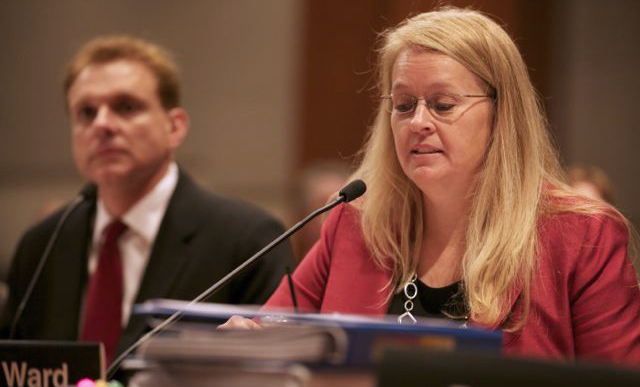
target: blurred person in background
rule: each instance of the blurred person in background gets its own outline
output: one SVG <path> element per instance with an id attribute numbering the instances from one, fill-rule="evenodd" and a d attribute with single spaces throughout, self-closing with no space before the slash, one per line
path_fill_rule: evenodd
<path id="1" fill-rule="evenodd" d="M 567 177 L 569 185 L 578 192 L 586 196 L 597 200 L 601 200 L 615 206 L 614 186 L 612 182 L 604 170 L 596 166 L 590 166 L 586 167 L 574 165 L 567 168 Z"/>
<path id="2" fill-rule="evenodd" d="M 338 191 L 344 187 L 352 171 L 347 162 L 335 159 L 317 161 L 302 170 L 295 183 L 295 196 L 292 200 L 295 204 L 292 220 L 295 223 L 302 219 L 317 209 L 325 205 L 336 196 Z M 307 224 L 294 235 L 293 244 L 295 255 L 298 259 L 302 258 L 319 238 L 321 226 L 327 214 L 323 214 Z"/>
<path id="3" fill-rule="evenodd" d="M 62 209 L 27 231 L 17 246 L 9 274 L 9 301 L 2 322 L 3 335 L 19 339 L 99 341 L 104 343 L 109 362 L 146 331 L 145 318 L 131 315 L 132 305 L 156 298 L 191 300 L 280 234 L 284 229 L 276 220 L 257 208 L 211 194 L 200 188 L 174 160 L 176 149 L 181 145 L 189 129 L 189 118 L 185 109 L 180 106 L 180 87 L 177 67 L 166 50 L 145 40 L 127 36 L 108 36 L 94 39 L 81 48 L 68 66 L 64 83 L 66 105 L 71 126 L 71 139 L 75 165 L 82 176 L 95 185 L 97 192 L 88 195 L 68 217 L 39 276 L 33 277 L 47 243 L 60 219 Z M 289 244 L 283 244 L 207 301 L 240 304 L 261 304 L 274 289 L 286 266 L 294 263 Z M 28 286 L 35 279 L 32 294 L 26 294 Z M 22 314 L 16 310 L 26 301 Z"/>

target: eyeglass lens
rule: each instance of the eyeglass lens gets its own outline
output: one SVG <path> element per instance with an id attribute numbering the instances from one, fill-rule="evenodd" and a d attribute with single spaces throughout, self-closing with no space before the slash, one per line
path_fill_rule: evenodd
<path id="1" fill-rule="evenodd" d="M 425 98 L 418 98 L 412 95 L 406 94 L 395 94 L 391 96 L 392 111 L 390 112 L 400 115 L 408 114 L 412 113 L 416 110 L 420 100 L 424 100 L 426 106 L 434 116 L 445 118 L 450 118 L 456 114 L 462 102 L 462 96 L 458 96 L 446 94 L 433 94 Z"/>

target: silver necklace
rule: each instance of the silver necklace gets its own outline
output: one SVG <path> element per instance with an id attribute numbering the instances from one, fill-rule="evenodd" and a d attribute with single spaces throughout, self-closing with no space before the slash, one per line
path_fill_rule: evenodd
<path id="1" fill-rule="evenodd" d="M 417 322 L 416 318 L 411 313 L 414 307 L 413 299 L 417 296 L 418 290 L 416 284 L 417 276 L 414 272 L 409 282 L 406 283 L 403 290 L 406 300 L 404 304 L 405 312 L 401 315 L 398 316 L 397 320 L 399 324 L 403 324 L 403 319 L 411 320 L 406 323 L 416 324 Z M 463 316 L 453 319 L 459 319 L 464 320 L 460 328 L 466 328 L 468 319 L 468 312 Z"/>
<path id="2" fill-rule="evenodd" d="M 402 315 L 398 316 L 398 323 L 402 324 L 404 318 L 407 318 L 411 324 L 415 324 L 417 322 L 416 318 L 412 315 L 411 310 L 412 312 L 414 306 L 413 299 L 417 296 L 418 290 L 415 282 L 418 276 L 414 273 L 410 281 L 405 284 L 404 289 L 404 294 L 406 298 L 404 305 L 405 312 Z"/>

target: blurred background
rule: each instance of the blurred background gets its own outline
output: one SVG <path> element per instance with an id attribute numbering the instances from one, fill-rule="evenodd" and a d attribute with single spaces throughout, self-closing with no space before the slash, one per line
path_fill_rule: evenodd
<path id="1" fill-rule="evenodd" d="M 73 167 L 61 83 L 63 69 L 75 50 L 87 40 L 101 34 L 128 33 L 152 40 L 172 51 L 182 71 L 183 101 L 192 118 L 191 132 L 178 154 L 178 162 L 203 185 L 223 195 L 238 197 L 264 207 L 289 224 L 299 219 L 307 201 L 302 185 L 312 171 L 337 163 L 347 167 L 363 142 L 376 103 L 373 70 L 377 34 L 412 14 L 432 9 L 436 3 L 475 7 L 493 15 L 513 35 L 527 62 L 533 80 L 544 101 L 563 163 L 595 165 L 607 172 L 614 186 L 617 206 L 637 224 L 640 214 L 639 124 L 640 82 L 640 2 L 632 0 L 477 0 L 473 1 L 355 0 L 26 0 L 0 2 L 0 215 L 0 279 L 4 279 L 12 252 L 22 231 L 40 218 L 45 208 L 72 199 L 83 183 Z"/>

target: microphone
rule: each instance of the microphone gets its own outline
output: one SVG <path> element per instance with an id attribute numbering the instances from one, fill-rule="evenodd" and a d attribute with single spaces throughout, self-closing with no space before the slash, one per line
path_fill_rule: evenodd
<path id="1" fill-rule="evenodd" d="M 182 316 L 185 310 L 206 298 L 213 295 L 224 286 L 243 272 L 253 263 L 270 251 L 298 230 L 315 217 L 329 210 L 343 202 L 349 202 L 361 196 L 366 190 L 366 186 L 364 182 L 358 179 L 351 182 L 339 191 L 338 197 L 328 204 L 316 210 L 282 234 L 263 248 L 196 297 L 185 306 L 183 310 L 178 310 L 154 328 L 144 335 L 124 351 L 114 360 L 107 371 L 107 381 L 111 378 L 122 362 L 128 355 L 153 336 L 168 327 Z"/>
<path id="2" fill-rule="evenodd" d="M 47 242 L 45 249 L 36 267 L 36 269 L 18 306 L 12 321 L 8 339 L 13 339 L 16 332 L 17 325 L 23 313 L 27 303 L 43 269 L 45 264 L 58 237 L 60 230 L 68 217 L 82 202 L 90 200 L 96 197 L 97 193 L 97 188 L 95 184 L 91 183 L 87 183 L 71 203 L 66 207 Z"/>
<path id="3" fill-rule="evenodd" d="M 362 180 L 358 179 L 351 182 L 346 186 L 339 191 L 339 196 L 343 198 L 344 202 L 349 202 L 361 196 L 366 190 L 366 185 Z"/>

